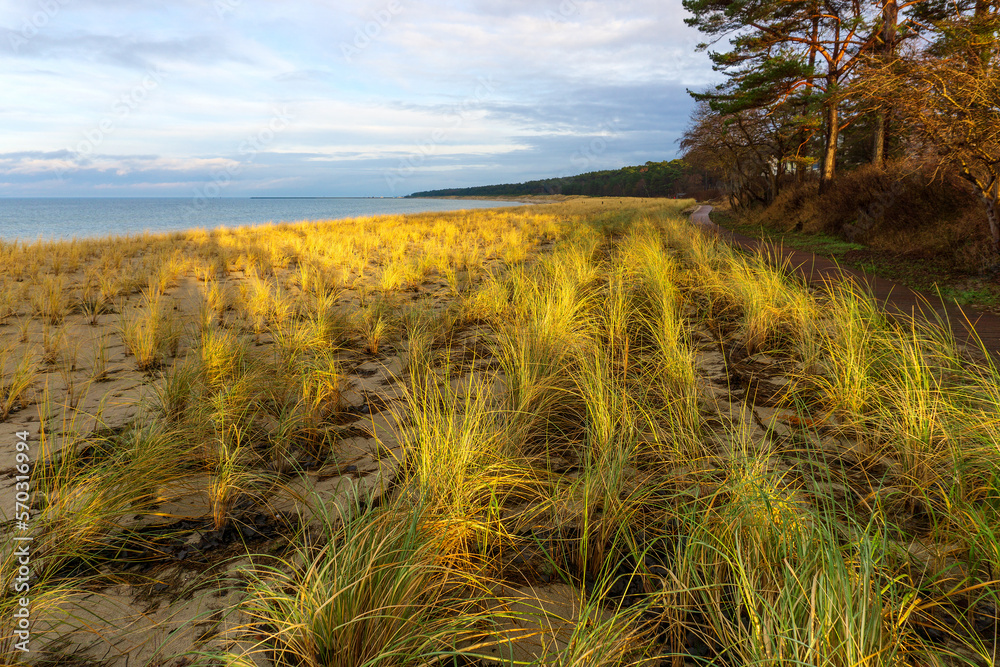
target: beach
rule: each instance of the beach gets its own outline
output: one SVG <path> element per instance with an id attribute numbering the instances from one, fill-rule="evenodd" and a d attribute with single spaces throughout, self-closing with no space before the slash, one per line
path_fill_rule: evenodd
<path id="1" fill-rule="evenodd" d="M 939 327 L 893 319 L 851 283 L 809 288 L 771 263 L 766 253 L 743 254 L 687 221 L 694 200 L 580 198 L 536 205 L 0 245 L 0 404 L 3 531 L 18 548 L 4 553 L 4 587 L 24 594 L 0 598 L 3 662 L 194 665 L 524 664 L 541 665 L 753 664 L 772 657 L 829 664 L 885 664 L 967 654 L 984 664 L 994 649 L 993 570 L 1000 377 Z"/>

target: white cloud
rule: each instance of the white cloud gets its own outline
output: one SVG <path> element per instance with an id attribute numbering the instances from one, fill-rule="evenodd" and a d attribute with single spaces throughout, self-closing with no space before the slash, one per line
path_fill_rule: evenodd
<path id="1" fill-rule="evenodd" d="M 364 0 L 344 4 L 325 1 L 224 0 L 231 11 L 219 12 L 211 1 L 52 0 L 59 9 L 14 50 L 7 37 L 25 38 L 22 28 L 39 6 L 36 0 L 7 0 L 0 24 L 0 52 L 7 49 L 0 75 L 0 117 L 7 131 L 0 135 L 0 175 L 11 178 L 30 195 L 32 183 L 66 170 L 67 159 L 77 177 L 66 185 L 83 195 L 90 186 L 154 188 L 157 176 L 174 188 L 236 162 L 247 167 L 242 179 L 271 187 L 314 187 L 334 181 L 321 169 L 354 161 L 361 173 L 385 171 L 401 156 L 428 152 L 419 170 L 460 169 L 461 160 L 484 179 L 492 178 L 482 156 L 504 156 L 495 178 L 510 180 L 511 169 L 530 174 L 568 162 L 572 145 L 616 126 L 631 146 L 649 146 L 647 155 L 611 148 L 603 160 L 664 159 L 677 149 L 670 142 L 691 108 L 682 88 L 698 88 L 715 79 L 705 56 L 692 51 L 698 35 L 683 25 L 680 0 Z M 291 109 L 295 117 L 248 161 L 239 148 L 266 129 L 276 108 Z M 129 97 L 152 71 L 162 72 L 162 80 L 139 99 Z M 341 46 L 352 45 L 360 30 L 368 40 L 349 62 Z M 337 172 L 337 187 L 350 188 L 350 174 Z"/>

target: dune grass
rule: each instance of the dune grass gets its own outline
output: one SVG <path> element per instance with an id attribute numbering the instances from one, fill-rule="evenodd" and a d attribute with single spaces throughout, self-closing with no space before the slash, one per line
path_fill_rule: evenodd
<path id="1" fill-rule="evenodd" d="M 892 319 L 850 284 L 809 291 L 766 256 L 744 256 L 687 225 L 679 211 L 690 202 L 582 199 L 546 206 L 1 247 L 7 279 L 21 286 L 0 294 L 0 420 L 7 426 L 34 424 L 33 527 L 40 615 L 65 632 L 38 641 L 52 661 L 95 655 L 78 637 L 128 648 L 129 664 L 179 660 L 204 664 L 342 665 L 489 664 L 554 665 L 788 665 L 991 664 L 996 661 L 1000 559 L 1000 376 L 995 366 L 958 347 L 941 326 Z M 73 623 L 105 612 L 82 589 L 135 606 L 139 622 Z M 2 659 L 16 664 L 9 613 L 0 618 Z M 215 603 L 211 633 L 187 605 Z M 147 641 L 165 622 L 160 614 L 181 619 L 166 640 Z"/>

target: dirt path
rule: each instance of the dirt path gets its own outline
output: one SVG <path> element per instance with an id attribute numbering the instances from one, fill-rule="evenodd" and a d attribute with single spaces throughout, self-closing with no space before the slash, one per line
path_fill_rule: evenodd
<path id="1" fill-rule="evenodd" d="M 995 362 L 1000 363 L 1000 317 L 968 308 L 963 308 L 954 303 L 945 303 L 938 295 L 915 291 L 892 281 L 839 265 L 830 259 L 810 253 L 772 244 L 736 233 L 718 226 L 710 220 L 709 213 L 714 207 L 702 204 L 689 216 L 692 223 L 715 232 L 734 245 L 750 251 L 758 251 L 765 245 L 774 255 L 778 263 L 787 263 L 812 285 L 819 285 L 832 281 L 849 279 L 867 287 L 888 312 L 909 317 L 916 317 L 933 322 L 945 319 L 950 325 L 958 341 L 978 351 L 980 346 L 975 339 L 976 333 Z"/>

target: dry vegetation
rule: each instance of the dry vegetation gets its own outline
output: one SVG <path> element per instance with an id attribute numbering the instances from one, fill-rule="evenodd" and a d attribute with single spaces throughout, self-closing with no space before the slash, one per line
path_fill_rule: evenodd
<path id="1" fill-rule="evenodd" d="M 964 181 L 955 174 L 947 171 L 936 173 L 933 164 L 912 160 L 893 161 L 880 168 L 865 166 L 840 175 L 825 194 L 817 195 L 808 184 L 788 184 L 767 208 L 740 213 L 748 225 L 761 225 L 783 231 L 800 230 L 809 233 L 826 233 L 853 242 L 862 243 L 876 251 L 904 254 L 914 263 L 936 257 L 946 261 L 955 270 L 976 274 L 995 262 L 982 204 Z"/>
<path id="2" fill-rule="evenodd" d="M 0 245 L 1 455 L 13 463 L 15 431 L 29 431 L 32 445 L 32 654 L 13 649 L 15 558 L 3 553 L 0 662 L 63 665 L 671 665 L 780 665 L 993 664 L 996 651 L 1000 513 L 1000 378 L 995 368 L 956 348 L 947 331 L 889 319 L 850 285 L 809 292 L 760 257 L 746 257 L 689 227 L 679 214 L 688 201 L 577 200 L 550 205 L 51 244 Z M 14 470 L 2 474 L 4 513 L 13 508 Z"/>

